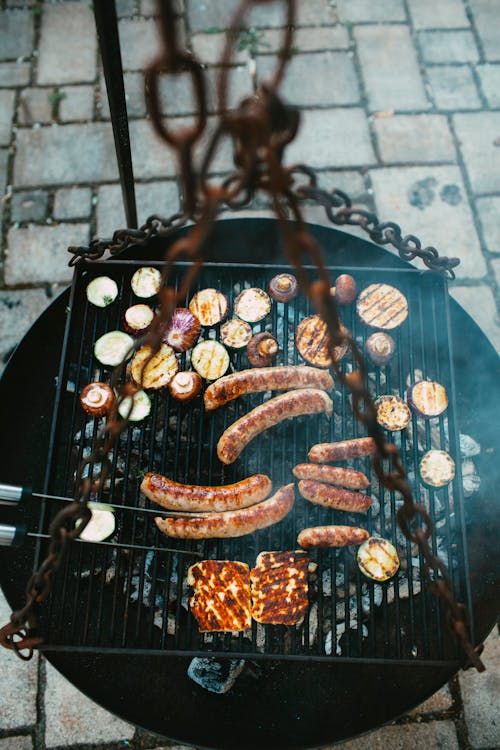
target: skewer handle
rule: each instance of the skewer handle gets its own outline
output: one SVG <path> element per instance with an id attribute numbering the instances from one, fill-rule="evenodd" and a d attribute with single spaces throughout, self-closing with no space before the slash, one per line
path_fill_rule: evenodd
<path id="1" fill-rule="evenodd" d="M 15 526 L 10 524 L 0 524 L 0 547 L 17 547 L 22 543 L 26 535 L 26 528 L 22 525 Z"/>
<path id="2" fill-rule="evenodd" d="M 14 506 L 16 507 L 31 494 L 30 488 L 21 486 L 3 483 L 0 483 L 0 505 Z"/>

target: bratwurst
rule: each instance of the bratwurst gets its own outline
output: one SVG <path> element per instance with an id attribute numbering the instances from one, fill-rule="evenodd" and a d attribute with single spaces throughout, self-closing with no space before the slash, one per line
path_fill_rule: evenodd
<path id="1" fill-rule="evenodd" d="M 338 486 L 356 490 L 367 488 L 370 484 L 368 478 L 361 472 L 350 469 L 314 463 L 308 464 L 308 463 L 296 465 L 293 469 L 293 473 L 296 478 L 303 480 L 315 480 Z"/>
<path id="2" fill-rule="evenodd" d="M 220 512 L 239 509 L 258 503 L 268 497 L 272 489 L 272 482 L 268 476 L 261 474 L 256 474 L 235 483 L 222 486 L 209 486 L 187 485 L 179 483 L 159 474 L 148 472 L 144 477 L 140 489 L 145 496 L 154 502 L 169 510 L 192 512 L 216 511 Z"/>
<path id="3" fill-rule="evenodd" d="M 309 460 L 316 463 L 324 463 L 330 461 L 344 460 L 351 458 L 357 458 L 374 454 L 376 451 L 376 444 L 372 437 L 366 437 L 331 443 L 322 443 L 314 445 L 310 450 L 308 456 Z"/>
<path id="4" fill-rule="evenodd" d="M 371 498 L 361 493 L 336 487 L 313 480 L 300 480 L 298 486 L 300 494 L 307 500 L 313 503 L 334 509 L 350 512 L 365 512 L 372 504 Z"/>
<path id="5" fill-rule="evenodd" d="M 331 399 L 324 391 L 316 389 L 299 389 L 277 396 L 257 407 L 231 425 L 222 435 L 218 442 L 217 449 L 217 454 L 222 463 L 229 464 L 233 463 L 249 442 L 264 431 L 273 426 L 287 419 L 303 415 L 310 415 L 325 412 L 329 418 L 333 411 L 333 404 Z"/>
<path id="6" fill-rule="evenodd" d="M 327 371 L 312 367 L 304 366 L 277 366 L 247 369 L 219 378 L 206 389 L 204 396 L 204 402 L 206 410 L 213 410 L 242 395 L 249 393 L 306 388 L 318 388 L 330 392 L 333 388 L 333 378 Z"/>
<path id="7" fill-rule="evenodd" d="M 307 528 L 300 532 L 297 539 L 299 545 L 306 549 L 312 548 L 335 547 L 341 547 L 351 545 L 358 545 L 365 541 L 370 536 L 369 532 L 364 529 L 358 527 L 342 526 L 320 526 Z"/>
<path id="8" fill-rule="evenodd" d="M 294 502 L 294 487 L 293 483 L 280 488 L 271 498 L 248 508 L 222 513 L 208 513 L 203 516 L 178 518 L 167 518 L 155 517 L 155 522 L 158 528 L 169 537 L 188 539 L 234 538 L 243 536 L 281 521 L 292 509 Z"/>

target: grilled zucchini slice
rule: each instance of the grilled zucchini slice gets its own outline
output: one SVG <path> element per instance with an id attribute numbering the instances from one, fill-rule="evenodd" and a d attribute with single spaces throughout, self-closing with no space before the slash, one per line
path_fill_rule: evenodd
<path id="1" fill-rule="evenodd" d="M 228 314 L 229 306 L 228 298 L 221 292 L 213 288 L 206 288 L 196 293 L 192 298 L 189 304 L 189 309 L 194 316 L 199 320 L 202 326 L 207 327 L 215 326 L 224 321 Z"/>
<path id="2" fill-rule="evenodd" d="M 108 276 L 100 276 L 93 279 L 88 285 L 86 291 L 86 295 L 89 302 L 98 307 L 103 308 L 111 304 L 118 297 L 118 288 L 116 282 Z"/>
<path id="3" fill-rule="evenodd" d="M 222 325 L 220 331 L 221 341 L 225 346 L 236 349 L 244 348 L 248 344 L 252 337 L 252 327 L 246 322 L 237 318 L 233 318 Z"/>
<path id="4" fill-rule="evenodd" d="M 448 405 L 448 400 L 446 390 L 442 385 L 436 382 L 424 380 L 413 384 L 408 391 L 407 396 L 407 400 L 412 409 L 420 416 L 426 418 L 430 418 L 438 416 L 445 411 Z"/>
<path id="5" fill-rule="evenodd" d="M 145 266 L 138 269 L 133 275 L 131 281 L 131 286 L 134 293 L 137 297 L 145 298 L 149 298 L 157 294 L 161 287 L 162 281 L 161 273 L 157 268 Z"/>
<path id="6" fill-rule="evenodd" d="M 234 314 L 246 322 L 253 323 L 260 321 L 268 315 L 271 309 L 271 300 L 269 296 L 263 289 L 257 288 L 250 288 L 242 291 L 235 300 L 234 305 Z"/>
<path id="7" fill-rule="evenodd" d="M 145 391 L 139 390 L 132 397 L 128 396 L 123 399 L 118 408 L 118 412 L 123 419 L 128 417 L 129 421 L 135 422 L 143 420 L 144 418 L 148 416 L 151 410 L 151 400 Z M 128 413 L 129 411 L 132 399 L 134 400 L 130 414 Z"/>
<path id="8" fill-rule="evenodd" d="M 359 318 L 369 327 L 390 330 L 398 327 L 406 320 L 408 313 L 408 304 L 405 296 L 396 288 L 384 283 L 377 283 L 368 286 L 361 292 L 357 300 L 356 307 Z"/>
<path id="9" fill-rule="evenodd" d="M 399 568 L 400 562 L 396 548 L 388 541 L 379 537 L 370 537 L 358 548 L 357 555 L 357 562 L 362 573 L 372 580 L 379 582 L 383 582 L 388 580 L 393 577 Z"/>
<path id="10" fill-rule="evenodd" d="M 433 449 L 425 453 L 420 462 L 420 473 L 423 483 L 428 486 L 438 488 L 445 486 L 451 482 L 455 475 L 455 463 L 451 456 L 446 451 L 442 450 Z"/>
<path id="11" fill-rule="evenodd" d="M 132 355 L 134 344 L 132 337 L 121 331 L 115 330 L 107 333 L 100 337 L 94 344 L 94 354 L 96 358 L 101 364 L 114 367 L 120 364 L 126 357 L 128 358 Z"/>
<path id="12" fill-rule="evenodd" d="M 191 364 L 201 377 L 207 380 L 215 380 L 224 375 L 228 368 L 230 362 L 229 355 L 225 347 L 221 343 L 214 340 L 205 340 L 196 345 L 191 354 Z"/>

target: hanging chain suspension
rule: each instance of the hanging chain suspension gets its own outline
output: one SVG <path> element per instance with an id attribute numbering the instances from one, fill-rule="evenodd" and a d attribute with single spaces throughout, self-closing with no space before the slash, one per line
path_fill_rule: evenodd
<path id="1" fill-rule="evenodd" d="M 483 647 L 471 644 L 466 608 L 453 597 L 451 580 L 444 564 L 431 550 L 432 521 L 425 507 L 415 503 L 396 445 L 387 443 L 376 419 L 376 408 L 368 390 L 364 358 L 355 341 L 340 324 L 337 307 L 330 293 L 331 282 L 319 247 L 307 229 L 299 206 L 308 199 L 322 206 L 332 224 L 360 226 L 376 244 L 393 246 L 405 261 L 420 258 L 428 269 L 452 279 L 460 259 L 440 257 L 435 247 L 423 247 L 415 235 L 405 235 L 395 222 L 380 222 L 375 213 L 353 207 L 350 197 L 337 188 L 329 191 L 319 188 L 315 171 L 304 165 L 283 165 L 284 152 L 298 130 L 299 112 L 279 99 L 278 90 L 292 52 L 295 0 L 281 0 L 287 20 L 274 74 L 233 111 L 227 112 L 228 77 L 237 36 L 252 5 L 264 5 L 274 0 L 242 0 L 235 11 L 223 53 L 217 89 L 219 117 L 215 129 L 201 155 L 200 167 L 196 169 L 193 151 L 206 129 L 206 92 L 201 66 L 192 54 L 179 47 L 171 0 L 159 1 L 159 19 L 163 48 L 145 72 L 145 92 L 150 118 L 157 133 L 176 154 L 181 175 L 184 210 L 167 219 L 153 214 L 139 230 L 119 229 L 110 240 L 94 240 L 89 247 L 70 247 L 70 265 L 102 257 L 107 250 L 113 256 L 134 245 L 144 245 L 153 237 L 167 238 L 190 220 L 195 222 L 188 235 L 176 240 L 167 252 L 163 272 L 164 287 L 160 293 L 160 310 L 149 333 L 138 344 L 152 347 L 142 371 L 160 347 L 162 330 L 187 293 L 202 265 L 203 249 L 217 215 L 226 207 L 244 207 L 259 190 L 269 195 L 283 235 L 285 248 L 303 289 L 327 325 L 331 350 L 344 343 L 349 346 L 355 371 L 345 375 L 331 356 L 336 377 L 351 393 L 354 414 L 376 443 L 377 451 L 372 464 L 382 486 L 401 495 L 403 501 L 396 516 L 403 535 L 421 552 L 428 586 L 445 604 L 449 623 L 467 657 L 468 665 L 484 671 L 479 655 Z M 43 640 L 36 635 L 38 605 L 50 592 L 53 575 L 59 565 L 68 542 L 78 536 L 90 519 L 88 499 L 102 488 L 111 468 L 109 455 L 120 434 L 127 428 L 128 418 L 118 418 L 118 406 L 137 389 L 130 383 L 121 384 L 125 363 L 114 371 L 111 384 L 119 395 L 92 452 L 80 465 L 76 500 L 54 517 L 50 528 L 51 540 L 48 556 L 28 583 L 25 607 L 11 615 L 11 622 L 0 630 L 0 643 L 27 660 Z M 158 90 L 161 74 L 190 73 L 199 113 L 193 126 L 174 130 L 162 120 Z M 235 171 L 219 184 L 211 184 L 208 174 L 223 137 L 232 141 Z M 176 292 L 168 283 L 173 265 L 182 259 L 190 264 Z M 101 464 L 100 476 L 93 480 L 83 477 L 84 468 Z M 305 265 L 316 267 L 316 278 L 310 279 Z M 287 222 L 290 214 L 295 223 Z"/>

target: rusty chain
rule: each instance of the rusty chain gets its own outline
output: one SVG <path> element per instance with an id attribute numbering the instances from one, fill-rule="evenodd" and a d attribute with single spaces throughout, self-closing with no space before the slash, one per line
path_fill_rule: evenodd
<path id="1" fill-rule="evenodd" d="M 295 268 L 303 289 L 327 325 L 335 375 L 351 393 L 354 414 L 378 446 L 372 465 L 384 488 L 400 493 L 403 501 L 396 514 L 403 535 L 421 551 L 428 586 L 445 604 L 450 626 L 467 656 L 467 665 L 485 670 L 479 656 L 483 647 L 471 644 L 466 607 L 454 599 L 449 574 L 442 560 L 433 554 L 429 541 L 434 525 L 425 507 L 415 503 L 396 445 L 387 443 L 376 419 L 376 408 L 368 390 L 363 355 L 347 330 L 341 329 L 337 308 L 330 292 L 331 283 L 320 249 L 303 220 L 300 204 L 308 200 L 322 206 L 332 224 L 360 226 L 375 244 L 392 245 L 405 261 L 420 258 L 428 269 L 453 279 L 459 259 L 440 257 L 435 247 L 423 247 L 416 235 L 405 235 L 395 222 L 380 222 L 376 214 L 354 206 L 346 193 L 337 189 L 325 190 L 318 187 L 315 171 L 304 165 L 283 166 L 284 151 L 298 130 L 299 112 L 283 103 L 277 92 L 291 55 L 296 0 L 281 0 L 287 15 L 282 47 L 272 78 L 260 84 L 254 94 L 241 102 L 236 110 L 227 112 L 228 77 L 236 39 L 251 6 L 268 4 L 273 0 L 241 0 L 234 14 L 222 56 L 217 91 L 221 115 L 203 153 L 199 170 L 195 168 L 194 150 L 206 128 L 206 91 L 201 67 L 192 54 L 179 48 L 171 0 L 158 3 L 163 49 L 145 71 L 145 94 L 152 125 L 163 140 L 176 152 L 182 183 L 183 211 L 166 218 L 153 214 L 139 230 L 120 229 L 109 240 L 93 240 L 88 247 L 70 247 L 70 265 L 101 258 L 106 251 L 115 256 L 133 245 L 144 245 L 153 237 L 166 238 L 191 221 L 195 222 L 188 235 L 176 240 L 166 253 L 159 310 L 152 330 L 137 344 L 151 346 L 150 357 L 144 362 L 143 371 L 160 346 L 162 330 L 189 289 L 203 262 L 203 245 L 219 212 L 225 207 L 245 207 L 259 190 L 269 195 L 280 226 L 290 262 Z M 0 630 L 0 644 L 15 651 L 22 659 L 28 659 L 43 640 L 37 633 L 37 607 L 50 591 L 53 576 L 61 562 L 67 544 L 81 533 L 90 518 L 89 498 L 103 487 L 110 470 L 109 452 L 129 421 L 118 417 L 118 406 L 138 388 L 129 382 L 121 385 L 126 359 L 113 373 L 112 384 L 119 394 L 90 455 L 80 464 L 76 501 L 58 513 L 51 523 L 48 556 L 28 581 L 25 606 L 11 615 L 11 622 Z M 189 72 L 199 112 L 194 125 L 173 131 L 162 119 L 158 93 L 160 76 L 174 73 Z M 219 185 L 211 184 L 208 175 L 215 154 L 222 138 L 231 138 L 236 170 Z M 345 375 L 332 356 L 335 346 L 348 344 L 356 370 Z M 191 262 L 177 291 L 167 284 L 173 266 L 180 258 Z M 311 280 L 306 272 L 304 258 L 316 268 L 317 278 Z M 92 480 L 92 468 L 100 463 L 100 475 Z M 82 477 L 86 466 L 91 478 Z M 296 184 L 299 178 L 305 178 L 305 184 Z M 295 223 L 286 222 L 290 213 Z"/>

